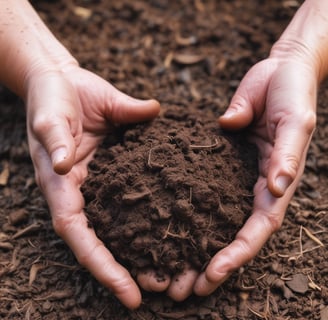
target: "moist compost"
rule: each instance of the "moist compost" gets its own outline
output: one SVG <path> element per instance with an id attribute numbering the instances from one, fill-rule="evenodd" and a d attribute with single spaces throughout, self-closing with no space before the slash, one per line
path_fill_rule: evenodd
<path id="1" fill-rule="evenodd" d="M 191 296 L 183 302 L 176 303 L 164 294 L 143 293 L 142 306 L 133 312 L 124 307 L 107 288 L 97 282 L 89 272 L 79 265 L 70 249 L 54 232 L 48 208 L 36 184 L 26 136 L 26 119 L 23 105 L 19 99 L 0 86 L 0 319 L 19 320 L 202 320 L 327 320 L 328 314 L 328 122 L 328 84 L 324 82 L 319 93 L 317 113 L 317 126 L 308 153 L 304 175 L 289 206 L 281 229 L 272 235 L 255 258 L 238 270 L 210 296 L 204 297 Z M 139 139 L 152 138 L 142 143 L 145 148 L 141 157 L 129 162 L 135 166 L 142 161 L 147 170 L 147 182 L 156 183 L 155 176 L 159 174 L 167 153 L 179 152 L 187 169 L 193 166 L 186 159 L 185 147 L 192 145 L 208 146 L 200 149 L 189 149 L 189 153 L 204 160 L 199 166 L 204 166 L 207 156 L 219 163 L 224 153 L 230 155 L 234 152 L 242 165 L 249 165 L 243 156 L 246 131 L 239 137 L 222 133 L 216 124 L 217 117 L 223 113 L 243 76 L 257 62 L 267 57 L 273 44 L 278 38 L 302 1 L 222 0 L 122 0 L 118 1 L 98 0 L 31 0 L 45 22 L 58 38 L 73 54 L 82 66 L 98 74 L 124 92 L 138 98 L 155 98 L 161 102 L 163 113 L 154 122 L 117 129 L 109 136 L 97 157 L 112 152 L 112 159 L 107 159 L 108 164 L 129 148 L 134 152 L 142 147 Z M 150 204 L 146 191 L 123 183 L 126 187 L 125 201 L 139 201 L 125 208 Z M 162 218 L 166 231 L 170 232 L 176 247 L 181 249 L 183 240 L 172 236 L 180 231 L 168 227 L 173 215 L 172 211 L 170 217 Z M 180 191 L 187 194 L 187 204 L 195 204 L 196 194 L 185 188 Z M 248 192 L 239 199 L 245 205 L 253 201 Z M 154 129 L 162 126 L 162 121 L 168 124 L 163 132 L 153 134 Z M 234 176 L 228 190 L 239 185 L 240 181 Z M 174 109 L 179 109 L 180 118 L 169 118 Z M 203 180 L 204 169 L 191 176 Z M 175 189 L 165 188 L 168 201 L 171 196 Z M 228 225 L 236 232 L 239 228 L 229 221 Z M 215 139 L 220 143 L 226 143 L 225 149 L 221 150 Z M 157 149 L 169 145 L 163 155 Z M 157 211 L 152 211 L 151 218 L 158 217 Z M 176 131 L 175 140 L 167 139 Z M 210 210 L 211 217 L 218 209 Z M 157 227 L 159 221 L 150 220 Z M 242 175 L 253 168 L 253 163 Z M 190 237 L 190 228 L 184 233 Z M 141 170 L 134 175 L 146 174 Z M 199 216 L 206 216 L 203 209 Z M 152 196 L 159 194 L 152 190 Z M 198 133 L 193 136 L 190 130 Z M 231 160 L 223 162 L 230 165 Z"/>
<path id="2" fill-rule="evenodd" d="M 187 108 L 183 106 L 167 106 L 159 117 L 150 123 L 142 124 L 117 132 L 117 142 L 111 134 L 99 150 L 89 167 L 89 174 L 82 188 L 86 201 L 86 209 L 87 215 L 98 236 L 122 264 L 134 275 L 140 269 L 150 268 L 169 274 L 180 272 L 189 266 L 200 271 L 215 253 L 230 243 L 251 212 L 252 204 L 252 190 L 257 176 L 256 163 L 256 148 L 238 135 L 226 135 L 218 126 L 215 113 L 208 108 L 192 105 Z"/>

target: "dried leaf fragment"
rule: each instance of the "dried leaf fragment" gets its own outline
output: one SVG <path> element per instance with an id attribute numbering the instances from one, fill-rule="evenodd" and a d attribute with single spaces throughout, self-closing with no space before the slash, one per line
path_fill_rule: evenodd
<path id="1" fill-rule="evenodd" d="M 84 19 L 88 19 L 92 14 L 92 11 L 90 9 L 79 6 L 75 6 L 73 9 L 74 14 Z"/>
<path id="2" fill-rule="evenodd" d="M 3 164 L 3 168 L 1 173 L 0 174 L 0 184 L 1 186 L 5 186 L 7 185 L 10 173 L 9 167 L 9 163 L 6 161 L 4 161 Z"/>
<path id="3" fill-rule="evenodd" d="M 286 285 L 294 292 L 303 294 L 307 292 L 309 288 L 308 282 L 308 278 L 303 274 L 299 274 L 292 275 L 292 279 L 288 281 L 286 281 Z"/>
<path id="4" fill-rule="evenodd" d="M 43 265 L 39 263 L 35 263 L 35 265 L 34 263 L 30 269 L 29 276 L 29 286 L 31 286 L 35 280 L 37 275 L 38 271 L 43 268 Z"/>
<path id="5" fill-rule="evenodd" d="M 198 63 L 204 60 L 205 58 L 205 56 L 196 54 L 180 53 L 175 53 L 173 56 L 173 60 L 177 63 L 185 65 L 189 65 Z"/>

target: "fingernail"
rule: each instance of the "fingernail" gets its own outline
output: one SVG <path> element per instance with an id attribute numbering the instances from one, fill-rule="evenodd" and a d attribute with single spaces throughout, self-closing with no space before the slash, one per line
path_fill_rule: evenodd
<path id="1" fill-rule="evenodd" d="M 236 111 L 231 109 L 227 109 L 226 112 L 221 116 L 225 118 L 230 118 L 236 115 Z"/>
<path id="2" fill-rule="evenodd" d="M 52 153 L 52 161 L 53 165 L 55 165 L 61 162 L 67 158 L 67 149 L 65 147 L 61 147 L 57 149 Z"/>
<path id="3" fill-rule="evenodd" d="M 291 183 L 291 181 L 290 177 L 286 176 L 280 176 L 276 178 L 276 183 L 277 191 L 279 192 L 280 196 L 284 195 L 285 192 Z"/>

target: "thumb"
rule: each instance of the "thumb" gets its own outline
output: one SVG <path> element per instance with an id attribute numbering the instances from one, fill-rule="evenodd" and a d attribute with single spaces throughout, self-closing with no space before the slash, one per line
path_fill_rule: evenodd
<path id="1" fill-rule="evenodd" d="M 134 123 L 137 122 L 150 120 L 157 116 L 160 110 L 160 106 L 159 102 L 153 99 L 147 100 L 142 100 L 131 97 L 121 92 L 114 88 L 115 92 L 111 96 L 110 100 L 111 102 L 107 110 L 105 115 L 107 119 L 113 123 L 122 124 Z"/>
<path id="2" fill-rule="evenodd" d="M 65 174 L 69 172 L 73 165 L 75 156 L 76 148 L 80 141 L 82 130 L 82 126 L 78 112 L 80 104 L 78 98 L 74 95 L 70 85 L 63 79 L 53 75 L 47 75 L 46 80 L 37 82 L 37 85 L 31 85 L 27 101 L 27 128 L 28 126 L 30 144 L 32 148 L 31 151 L 35 150 L 36 154 L 33 158 L 38 157 L 37 150 L 41 147 L 45 149 L 51 161 L 54 171 L 59 174 Z M 43 156 L 42 159 L 34 159 L 35 162 L 45 161 Z"/>
<path id="3" fill-rule="evenodd" d="M 232 98 L 229 106 L 223 115 L 218 119 L 219 123 L 224 129 L 233 130 L 240 130 L 250 125 L 254 118 L 258 118 L 263 113 L 264 109 L 268 85 L 272 74 L 275 68 L 275 64 L 271 62 L 271 64 L 268 59 L 260 62 L 250 69 L 243 78 L 237 90 Z"/>

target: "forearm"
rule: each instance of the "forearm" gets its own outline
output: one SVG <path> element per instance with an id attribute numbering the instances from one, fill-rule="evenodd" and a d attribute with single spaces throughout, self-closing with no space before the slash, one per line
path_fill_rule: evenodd
<path id="1" fill-rule="evenodd" d="M 27 0 L 0 0 L 0 82 L 24 99 L 30 78 L 37 73 L 47 71 L 53 71 L 57 72 L 69 65 L 78 63 L 75 60 L 53 35 L 45 25 Z"/>
<path id="2" fill-rule="evenodd" d="M 302 60 L 307 55 L 309 64 L 314 68 L 318 79 L 320 81 L 328 75 L 328 0 L 306 0 L 299 9 L 286 29 L 272 49 L 271 54 L 272 57 L 290 57 L 292 54 L 296 60 L 299 56 Z"/>

